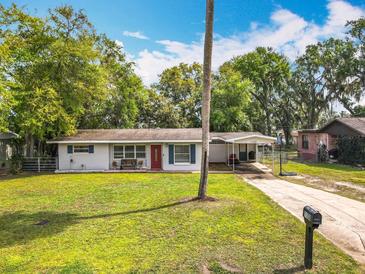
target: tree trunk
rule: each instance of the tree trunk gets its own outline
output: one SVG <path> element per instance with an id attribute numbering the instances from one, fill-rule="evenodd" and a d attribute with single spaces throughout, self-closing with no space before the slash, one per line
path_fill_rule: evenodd
<path id="1" fill-rule="evenodd" d="M 33 134 L 28 133 L 27 135 L 26 133 L 26 156 L 29 157 L 33 157 L 34 147 L 34 139 L 32 135 Z"/>
<path id="2" fill-rule="evenodd" d="M 214 4 L 214 0 L 206 0 L 206 26 L 204 48 L 204 62 L 203 69 L 204 77 L 203 81 L 202 108 L 202 150 L 201 169 L 200 182 L 198 196 L 199 199 L 203 199 L 206 198 L 206 194 L 208 179 L 209 157 L 209 131 L 210 109 L 211 85 L 211 67 L 212 57 L 213 35 L 213 26 Z"/>
<path id="3" fill-rule="evenodd" d="M 289 127 L 285 126 L 284 125 L 283 129 L 285 137 L 286 147 L 289 147 L 290 142 L 291 138 L 291 129 Z"/>
<path id="4" fill-rule="evenodd" d="M 269 114 L 268 110 L 265 111 L 266 121 L 266 127 L 267 135 L 270 136 L 271 136 L 272 132 L 271 129 L 270 112 Z"/>

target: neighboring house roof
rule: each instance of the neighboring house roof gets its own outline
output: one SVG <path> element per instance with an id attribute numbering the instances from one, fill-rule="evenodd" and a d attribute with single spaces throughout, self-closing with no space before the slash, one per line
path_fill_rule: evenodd
<path id="1" fill-rule="evenodd" d="M 338 123 L 343 125 L 360 135 L 365 136 L 365 117 L 350 117 L 348 118 L 337 118 L 333 120 L 332 120 L 319 129 L 304 129 L 298 130 L 298 133 L 326 133 L 326 131 L 329 127 L 335 123 Z"/>
<path id="2" fill-rule="evenodd" d="M 331 125 L 336 122 L 340 123 L 350 128 L 361 135 L 365 136 L 365 117 L 352 117 L 350 118 L 338 118 L 331 121 L 321 128 L 319 131 L 324 131 Z"/>
<path id="3" fill-rule="evenodd" d="M 19 135 L 15 133 L 11 132 L 0 132 L 0 140 L 5 140 L 17 138 L 19 137 Z"/>
<path id="4" fill-rule="evenodd" d="M 201 142 L 202 136 L 202 128 L 156 128 L 154 129 L 86 129 L 78 130 L 77 133 L 71 136 L 58 138 L 48 141 L 48 143 L 85 143 L 89 142 L 98 143 L 106 143 L 117 142 L 121 143 L 136 142 L 142 143 L 143 142 Z M 276 138 L 265 136 L 258 132 L 212 132 L 210 135 L 211 139 L 218 138 L 225 141 L 229 141 L 231 140 L 257 136 L 265 138 L 266 137 L 274 140 Z"/>
<path id="5" fill-rule="evenodd" d="M 300 130 L 296 131 L 299 133 L 318 133 L 319 130 L 317 129 L 302 129 Z"/>
<path id="6" fill-rule="evenodd" d="M 298 137 L 298 130 L 295 130 L 291 131 L 291 136 L 294 137 Z"/>

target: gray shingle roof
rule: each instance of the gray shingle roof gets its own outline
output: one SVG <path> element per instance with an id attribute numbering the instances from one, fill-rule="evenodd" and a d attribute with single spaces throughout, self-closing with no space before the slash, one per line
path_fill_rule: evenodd
<path id="1" fill-rule="evenodd" d="M 134 140 L 132 141 L 165 140 L 200 140 L 202 136 L 202 130 L 199 128 L 183 128 L 173 129 L 171 128 L 167 129 L 158 128 L 154 129 L 88 129 L 78 130 L 76 134 L 71 136 L 58 138 L 51 141 L 118 141 L 127 141 Z"/>
<path id="2" fill-rule="evenodd" d="M 78 130 L 77 133 L 71 136 L 57 138 L 50 141 L 48 143 L 69 142 L 75 142 L 92 141 L 103 142 L 116 141 L 120 142 L 127 141 L 166 141 L 170 140 L 179 141 L 195 141 L 200 142 L 202 138 L 202 128 L 157 128 L 155 129 L 86 129 Z M 210 132 L 210 138 L 218 137 L 225 140 L 256 135 L 265 136 L 258 132 Z"/>
<path id="3" fill-rule="evenodd" d="M 337 121 L 351 128 L 360 134 L 365 136 L 365 117 L 353 117 L 349 118 L 339 118 L 335 119 L 324 126 L 320 129 L 321 131 L 334 122 Z"/>

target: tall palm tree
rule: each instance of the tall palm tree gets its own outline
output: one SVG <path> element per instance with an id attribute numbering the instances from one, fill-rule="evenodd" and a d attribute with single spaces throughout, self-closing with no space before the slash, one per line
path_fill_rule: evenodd
<path id="1" fill-rule="evenodd" d="M 204 53 L 204 62 L 203 66 L 204 80 L 203 84 L 202 105 L 202 152 L 201 169 L 200 182 L 198 196 L 199 199 L 206 199 L 206 194 L 208 179 L 209 155 L 209 131 L 210 109 L 211 87 L 211 66 L 212 58 L 213 36 L 213 29 L 214 7 L 214 0 L 206 0 L 206 28 L 205 32 Z"/>

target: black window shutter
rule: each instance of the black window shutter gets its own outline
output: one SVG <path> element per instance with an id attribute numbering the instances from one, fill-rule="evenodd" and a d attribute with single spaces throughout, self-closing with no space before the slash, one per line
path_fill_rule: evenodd
<path id="1" fill-rule="evenodd" d="M 174 164 L 174 146 L 175 145 L 171 144 L 169 146 L 169 164 Z"/>
<path id="2" fill-rule="evenodd" d="M 194 144 L 190 144 L 190 162 L 191 164 L 195 164 L 196 162 L 196 145 Z"/>
<path id="3" fill-rule="evenodd" d="M 73 145 L 67 145 L 67 152 L 68 154 L 72 154 L 73 152 Z"/>
<path id="4" fill-rule="evenodd" d="M 89 145 L 89 153 L 94 153 L 94 145 Z"/>

